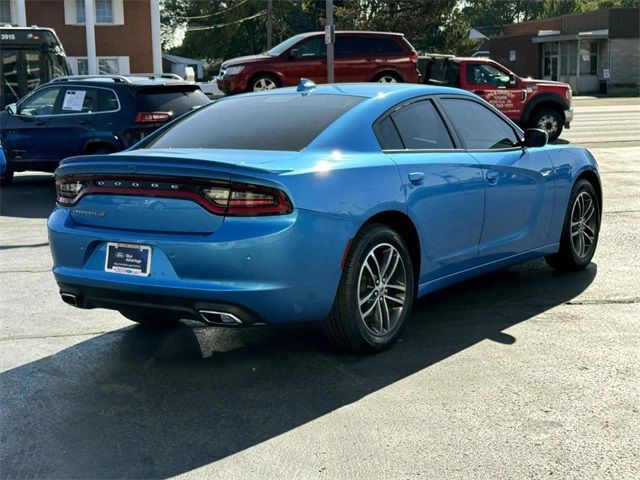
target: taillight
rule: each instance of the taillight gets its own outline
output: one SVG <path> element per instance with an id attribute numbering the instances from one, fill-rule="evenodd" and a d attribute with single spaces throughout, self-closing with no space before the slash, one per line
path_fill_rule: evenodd
<path id="1" fill-rule="evenodd" d="M 75 198 L 82 192 L 82 190 L 88 186 L 88 182 L 84 182 L 75 180 L 70 181 L 58 180 L 56 181 L 57 201 L 61 205 L 73 203 Z"/>
<path id="2" fill-rule="evenodd" d="M 166 122 L 170 120 L 173 116 L 173 112 L 155 111 L 153 112 L 138 112 L 135 118 L 135 123 L 155 123 Z"/>
<path id="3" fill-rule="evenodd" d="M 411 62 L 413 63 L 417 63 L 418 61 L 418 56 L 417 52 L 412 50 L 409 57 Z"/>
<path id="4" fill-rule="evenodd" d="M 84 196 L 93 194 L 104 195 L 122 195 L 178 198 L 194 201 L 210 212 L 220 215 L 241 216 L 283 215 L 293 212 L 292 204 L 286 194 L 279 189 L 251 184 L 192 179 L 159 177 L 151 179 L 143 176 L 110 176 L 88 176 L 64 177 L 56 180 L 57 204 L 64 206 L 73 206 Z"/>
<path id="5" fill-rule="evenodd" d="M 285 193 L 277 189 L 247 184 L 234 183 L 228 188 L 223 188 L 219 186 L 202 189 L 204 196 L 215 205 L 226 209 L 225 214 L 229 216 L 243 216 L 276 215 L 286 214 L 292 211 L 291 203 Z"/>

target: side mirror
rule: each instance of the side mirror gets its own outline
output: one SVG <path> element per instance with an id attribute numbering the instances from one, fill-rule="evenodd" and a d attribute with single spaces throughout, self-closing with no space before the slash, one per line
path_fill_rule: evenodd
<path id="1" fill-rule="evenodd" d="M 300 55 L 299 49 L 292 49 L 290 52 L 290 58 L 293 59 L 297 59 L 301 56 Z"/>
<path id="2" fill-rule="evenodd" d="M 528 147 L 533 147 L 531 148 L 541 147 L 545 146 L 548 142 L 548 132 L 544 130 L 540 129 L 530 128 L 525 131 L 524 139 L 521 146 Z"/>
<path id="3" fill-rule="evenodd" d="M 509 74 L 509 86 L 511 87 L 515 87 L 517 84 L 517 80 L 515 75 L 513 74 Z"/>
<path id="4" fill-rule="evenodd" d="M 17 108 L 16 103 L 12 103 L 7 105 L 6 104 L 5 110 L 9 113 L 13 115 L 15 115 L 17 111 Z"/>

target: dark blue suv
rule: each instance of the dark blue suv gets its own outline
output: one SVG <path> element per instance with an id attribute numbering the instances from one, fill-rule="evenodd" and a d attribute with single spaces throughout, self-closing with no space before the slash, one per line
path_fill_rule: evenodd
<path id="1" fill-rule="evenodd" d="M 197 85 L 156 76 L 74 76 L 60 77 L 39 87 L 15 104 L 9 105 L 0 114 L 0 139 L 6 158 L 6 172 L 3 177 L 3 184 L 10 182 L 14 172 L 29 170 L 53 172 L 63 158 L 78 155 L 116 152 L 127 148 L 167 122 L 194 108 L 210 102 Z"/>

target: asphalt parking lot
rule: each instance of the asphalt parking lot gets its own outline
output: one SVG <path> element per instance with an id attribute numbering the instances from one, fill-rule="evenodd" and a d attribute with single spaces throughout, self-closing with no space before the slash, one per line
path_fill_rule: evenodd
<path id="1" fill-rule="evenodd" d="M 164 332 L 151 332 L 109 311 L 73 309 L 60 301 L 52 275 L 45 221 L 54 201 L 52 175 L 21 173 L 10 187 L 2 189 L 0 201 L 0 312 L 0 477 L 5 478 L 152 478 L 163 477 L 206 478 L 503 479 L 634 479 L 640 470 L 640 111 L 640 98 L 575 100 L 575 122 L 561 139 L 589 147 L 599 161 L 604 185 L 604 212 L 599 248 L 589 269 L 575 274 L 556 274 L 542 261 L 533 261 L 434 294 L 418 302 L 400 343 L 388 352 L 367 358 L 329 352 L 312 329 L 221 330 L 191 325 Z"/>

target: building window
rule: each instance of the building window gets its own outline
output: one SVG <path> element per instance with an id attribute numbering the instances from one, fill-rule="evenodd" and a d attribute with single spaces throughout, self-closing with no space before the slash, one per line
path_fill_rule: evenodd
<path id="1" fill-rule="evenodd" d="M 115 75 L 120 74 L 119 61 L 118 57 L 98 57 L 98 74 L 111 75 Z M 89 75 L 88 62 L 86 57 L 76 57 L 77 67 L 77 75 Z"/>
<path id="2" fill-rule="evenodd" d="M 76 22 L 80 24 L 84 24 L 86 21 L 85 8 L 85 4 L 84 0 L 76 0 Z"/>
<path id="3" fill-rule="evenodd" d="M 107 23 L 111 24 L 114 23 L 113 6 L 112 0 L 95 0 L 95 5 L 96 23 Z"/>
<path id="4" fill-rule="evenodd" d="M 597 61 L 598 53 L 597 42 L 593 41 L 581 41 L 580 44 L 580 74 L 588 74 L 597 75 Z"/>
<path id="5" fill-rule="evenodd" d="M 560 75 L 576 75 L 576 62 L 577 42 L 560 42 Z"/>
<path id="6" fill-rule="evenodd" d="M 114 15 L 113 0 L 95 0 L 95 20 L 96 24 L 114 24 Z M 77 23 L 82 24 L 86 23 L 85 0 L 76 0 L 76 19 Z"/>
<path id="7" fill-rule="evenodd" d="M 11 0 L 0 0 L 0 24 L 13 24 L 12 18 L 11 11 Z"/>
<path id="8" fill-rule="evenodd" d="M 559 47 L 557 42 L 543 43 L 543 76 L 547 79 L 558 80 L 558 71 L 559 51 Z"/>

